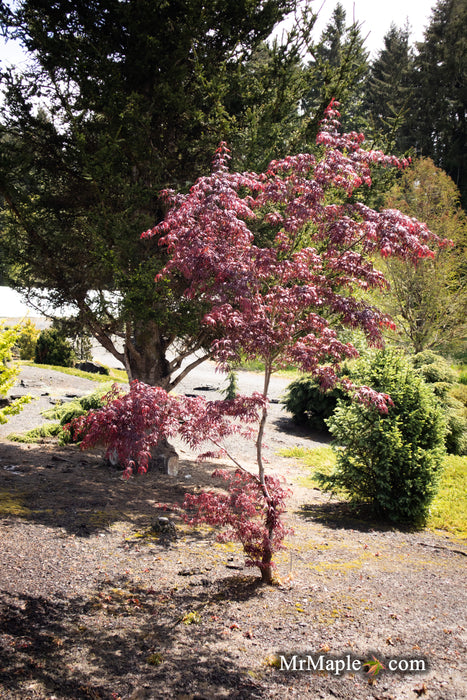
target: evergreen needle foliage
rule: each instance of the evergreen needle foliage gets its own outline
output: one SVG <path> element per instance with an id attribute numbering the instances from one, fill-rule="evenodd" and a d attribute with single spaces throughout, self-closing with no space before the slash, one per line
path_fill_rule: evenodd
<path id="1" fill-rule="evenodd" d="M 318 478 L 326 490 L 342 489 L 352 501 L 371 503 L 376 514 L 403 525 L 420 526 L 426 522 L 430 505 L 436 493 L 444 454 L 445 423 L 441 410 L 433 393 L 410 363 L 401 355 L 391 350 L 378 352 L 374 357 L 361 360 L 361 379 L 377 390 L 389 393 L 393 403 L 385 416 L 372 406 L 355 403 L 348 405 L 340 402 L 333 416 L 326 422 L 335 439 L 337 458 L 337 467 L 330 475 L 320 474 Z"/>

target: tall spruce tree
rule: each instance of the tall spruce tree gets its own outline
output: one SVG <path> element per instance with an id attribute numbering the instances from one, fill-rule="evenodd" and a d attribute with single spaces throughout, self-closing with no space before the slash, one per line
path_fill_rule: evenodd
<path id="1" fill-rule="evenodd" d="M 407 26 L 401 29 L 392 24 L 384 39 L 384 47 L 377 54 L 371 65 L 365 85 L 364 107 L 368 112 L 373 133 L 379 133 L 384 136 L 385 144 L 400 153 L 407 151 L 413 144 L 405 126 L 406 117 L 411 108 L 412 94 L 412 76 L 414 56 L 409 43 L 410 32 Z"/>
<path id="2" fill-rule="evenodd" d="M 130 377 L 171 389 L 187 370 L 174 374 L 188 356 L 199 349 L 201 356 L 189 365 L 193 367 L 206 357 L 207 338 L 198 325 L 202 307 L 182 299 L 176 285 L 154 284 L 155 276 L 166 260 L 156 241 L 140 241 L 140 234 L 163 218 L 164 210 L 158 195 L 161 188 L 185 189 L 208 168 L 218 140 L 238 138 L 238 131 L 250 125 L 248 148 L 253 157 L 260 139 L 251 127 L 244 101 L 236 105 L 232 95 L 233 75 L 239 76 L 238 89 L 242 88 L 247 63 L 254 73 L 253 58 L 278 21 L 294 6 L 293 0 L 217 0 L 207 3 L 197 0 L 156 0 L 83 2 L 26 0 L 14 4 L 0 3 L 1 20 L 5 33 L 19 40 L 32 58 L 28 70 L 3 69 L 1 76 L 4 97 L 1 109 L 0 193 L 5 203 L 1 225 L 0 254 L 8 266 L 9 281 L 24 290 L 40 304 L 44 298 L 57 309 L 71 304 L 76 322 L 86 327 L 126 368 Z M 277 123 L 260 149 L 272 151 L 282 137 L 281 120 L 290 118 L 291 109 L 274 112 L 265 88 L 261 99 L 270 109 L 268 125 Z M 176 350 L 174 360 L 168 357 L 169 346 Z M 276 92 L 271 99 L 280 105 Z"/>
<path id="3" fill-rule="evenodd" d="M 345 10 L 341 4 L 337 3 L 330 20 L 323 32 L 316 47 L 311 47 L 311 60 L 308 67 L 308 92 L 303 103 L 303 109 L 310 114 L 309 138 L 314 138 L 324 111 L 331 100 L 335 97 L 342 105 L 342 127 L 347 130 L 362 130 L 366 123 L 363 114 L 363 87 L 369 68 L 368 58 L 369 54 L 365 47 L 359 23 L 348 24 Z"/>
<path id="4" fill-rule="evenodd" d="M 467 207 L 467 133 L 466 129 L 467 107 L 467 0 L 438 0 L 432 12 L 431 19 L 424 36 L 424 41 L 419 44 L 414 73 L 415 86 L 408 125 L 415 138 L 418 152 L 422 155 L 432 158 L 434 162 L 448 173 L 460 190 L 463 206 Z"/>

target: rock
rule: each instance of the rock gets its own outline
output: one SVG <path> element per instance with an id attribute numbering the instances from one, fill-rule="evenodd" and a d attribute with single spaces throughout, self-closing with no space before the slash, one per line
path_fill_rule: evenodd
<path id="1" fill-rule="evenodd" d="M 173 522 L 169 518 L 161 516 L 157 518 L 152 527 L 153 532 L 156 533 L 162 537 L 172 540 L 177 540 L 177 535 L 176 528 Z"/>
<path id="2" fill-rule="evenodd" d="M 109 373 L 108 369 L 102 365 L 95 362 L 89 361 L 85 361 L 81 362 L 75 363 L 75 368 L 87 372 L 100 374 L 104 375 L 108 375 Z"/>
<path id="3" fill-rule="evenodd" d="M 162 473 L 172 476 L 177 476 L 179 467 L 179 458 L 177 452 L 169 443 L 164 443 L 166 444 L 154 446 L 151 450 L 151 458 L 148 467 L 149 470 L 156 470 Z M 119 461 L 118 456 L 115 450 L 107 456 L 107 461 L 113 466 L 119 466 Z"/>
<path id="4" fill-rule="evenodd" d="M 179 460 L 177 452 L 169 443 L 164 444 L 166 445 L 153 447 L 151 451 L 152 457 L 150 463 L 150 468 L 154 467 L 154 468 L 163 473 L 172 476 L 178 476 Z"/>

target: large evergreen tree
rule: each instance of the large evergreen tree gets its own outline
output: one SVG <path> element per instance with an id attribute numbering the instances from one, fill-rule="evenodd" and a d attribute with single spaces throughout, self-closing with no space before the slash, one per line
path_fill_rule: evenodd
<path id="1" fill-rule="evenodd" d="M 30 67 L 21 74 L 14 69 L 1 72 L 4 95 L 1 118 L 0 192 L 5 203 L 0 241 L 2 260 L 8 263 L 9 281 L 39 299 L 45 296 L 57 309 L 68 303 L 77 311 L 75 315 L 126 368 L 130 377 L 171 388 L 182 375 L 173 375 L 187 356 L 198 349 L 205 358 L 206 336 L 199 331 L 199 307 L 181 300 L 176 286 L 154 285 L 154 277 L 164 262 L 164 252 L 155 241 L 140 241 L 140 233 L 155 224 L 165 213 L 157 194 L 163 187 L 186 188 L 207 169 L 219 139 L 236 140 L 239 131 L 249 126 L 247 147 L 253 155 L 260 139 L 251 126 L 256 107 L 248 111 L 245 100 L 234 103 L 232 85 L 241 90 L 247 75 L 245 65 L 255 72 L 254 58 L 277 22 L 293 7 L 293 0 L 215 0 L 207 4 L 201 0 L 73 1 L 22 0 L 14 5 L 0 3 L 1 19 L 5 32 L 21 41 L 31 57 Z M 278 109 L 281 99 L 274 92 L 260 151 L 273 151 L 282 136 L 280 121 L 290 119 L 294 108 Z M 270 80 L 277 57 L 272 49 L 266 54 L 266 79 Z M 175 342 L 177 353 L 171 362 L 166 352 Z M 271 102 L 265 86 L 261 100 L 268 106 Z"/>
<path id="2" fill-rule="evenodd" d="M 342 125 L 347 130 L 362 130 L 366 124 L 362 111 L 363 86 L 369 69 L 368 56 L 358 23 L 348 24 L 345 10 L 341 4 L 337 3 L 330 20 L 323 32 L 316 46 L 310 47 L 311 58 L 308 68 L 308 91 L 302 107 L 310 114 L 309 138 L 314 138 L 324 111 L 332 99 L 336 99 L 343 105 L 342 114 Z"/>
<path id="3" fill-rule="evenodd" d="M 451 177 L 459 188 L 464 207 L 467 205 L 467 133 L 466 128 L 467 106 L 467 0 L 438 0 L 433 10 L 430 22 L 424 36 L 424 41 L 419 44 L 414 73 L 415 86 L 408 123 L 419 153 L 432 158 L 436 165 L 444 169 Z"/>
<path id="4" fill-rule="evenodd" d="M 373 133 L 379 133 L 384 134 L 385 142 L 400 153 L 406 152 L 413 144 L 405 126 L 405 122 L 408 111 L 412 108 L 412 90 L 413 52 L 409 43 L 409 28 L 398 29 L 393 23 L 384 38 L 384 47 L 377 54 L 372 63 L 365 86 L 364 107 L 368 112 Z"/>

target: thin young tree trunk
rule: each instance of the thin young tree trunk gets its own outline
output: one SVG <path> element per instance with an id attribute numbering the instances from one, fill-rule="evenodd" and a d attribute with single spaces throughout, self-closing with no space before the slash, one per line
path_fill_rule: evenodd
<path id="1" fill-rule="evenodd" d="M 266 483 L 264 465 L 262 455 L 262 444 L 268 413 L 267 404 L 263 409 L 257 436 L 256 447 L 258 470 L 258 475 L 267 505 L 267 510 L 265 526 L 268 532 L 269 545 L 263 554 L 261 564 L 261 574 L 262 582 L 269 585 L 273 583 L 272 558 L 272 541 L 274 530 L 274 509 Z M 267 400 L 272 370 L 272 361 L 267 361 L 265 368 L 263 396 Z"/>
<path id="2" fill-rule="evenodd" d="M 256 443 L 256 450 L 258 469 L 258 475 L 263 488 L 265 488 L 265 481 L 264 466 L 262 456 L 262 444 L 266 422 L 267 422 L 268 410 L 267 405 L 265 405 L 262 412 Z M 271 363 L 267 362 L 265 369 L 263 395 L 265 399 L 267 399 L 271 375 L 272 374 Z"/>

